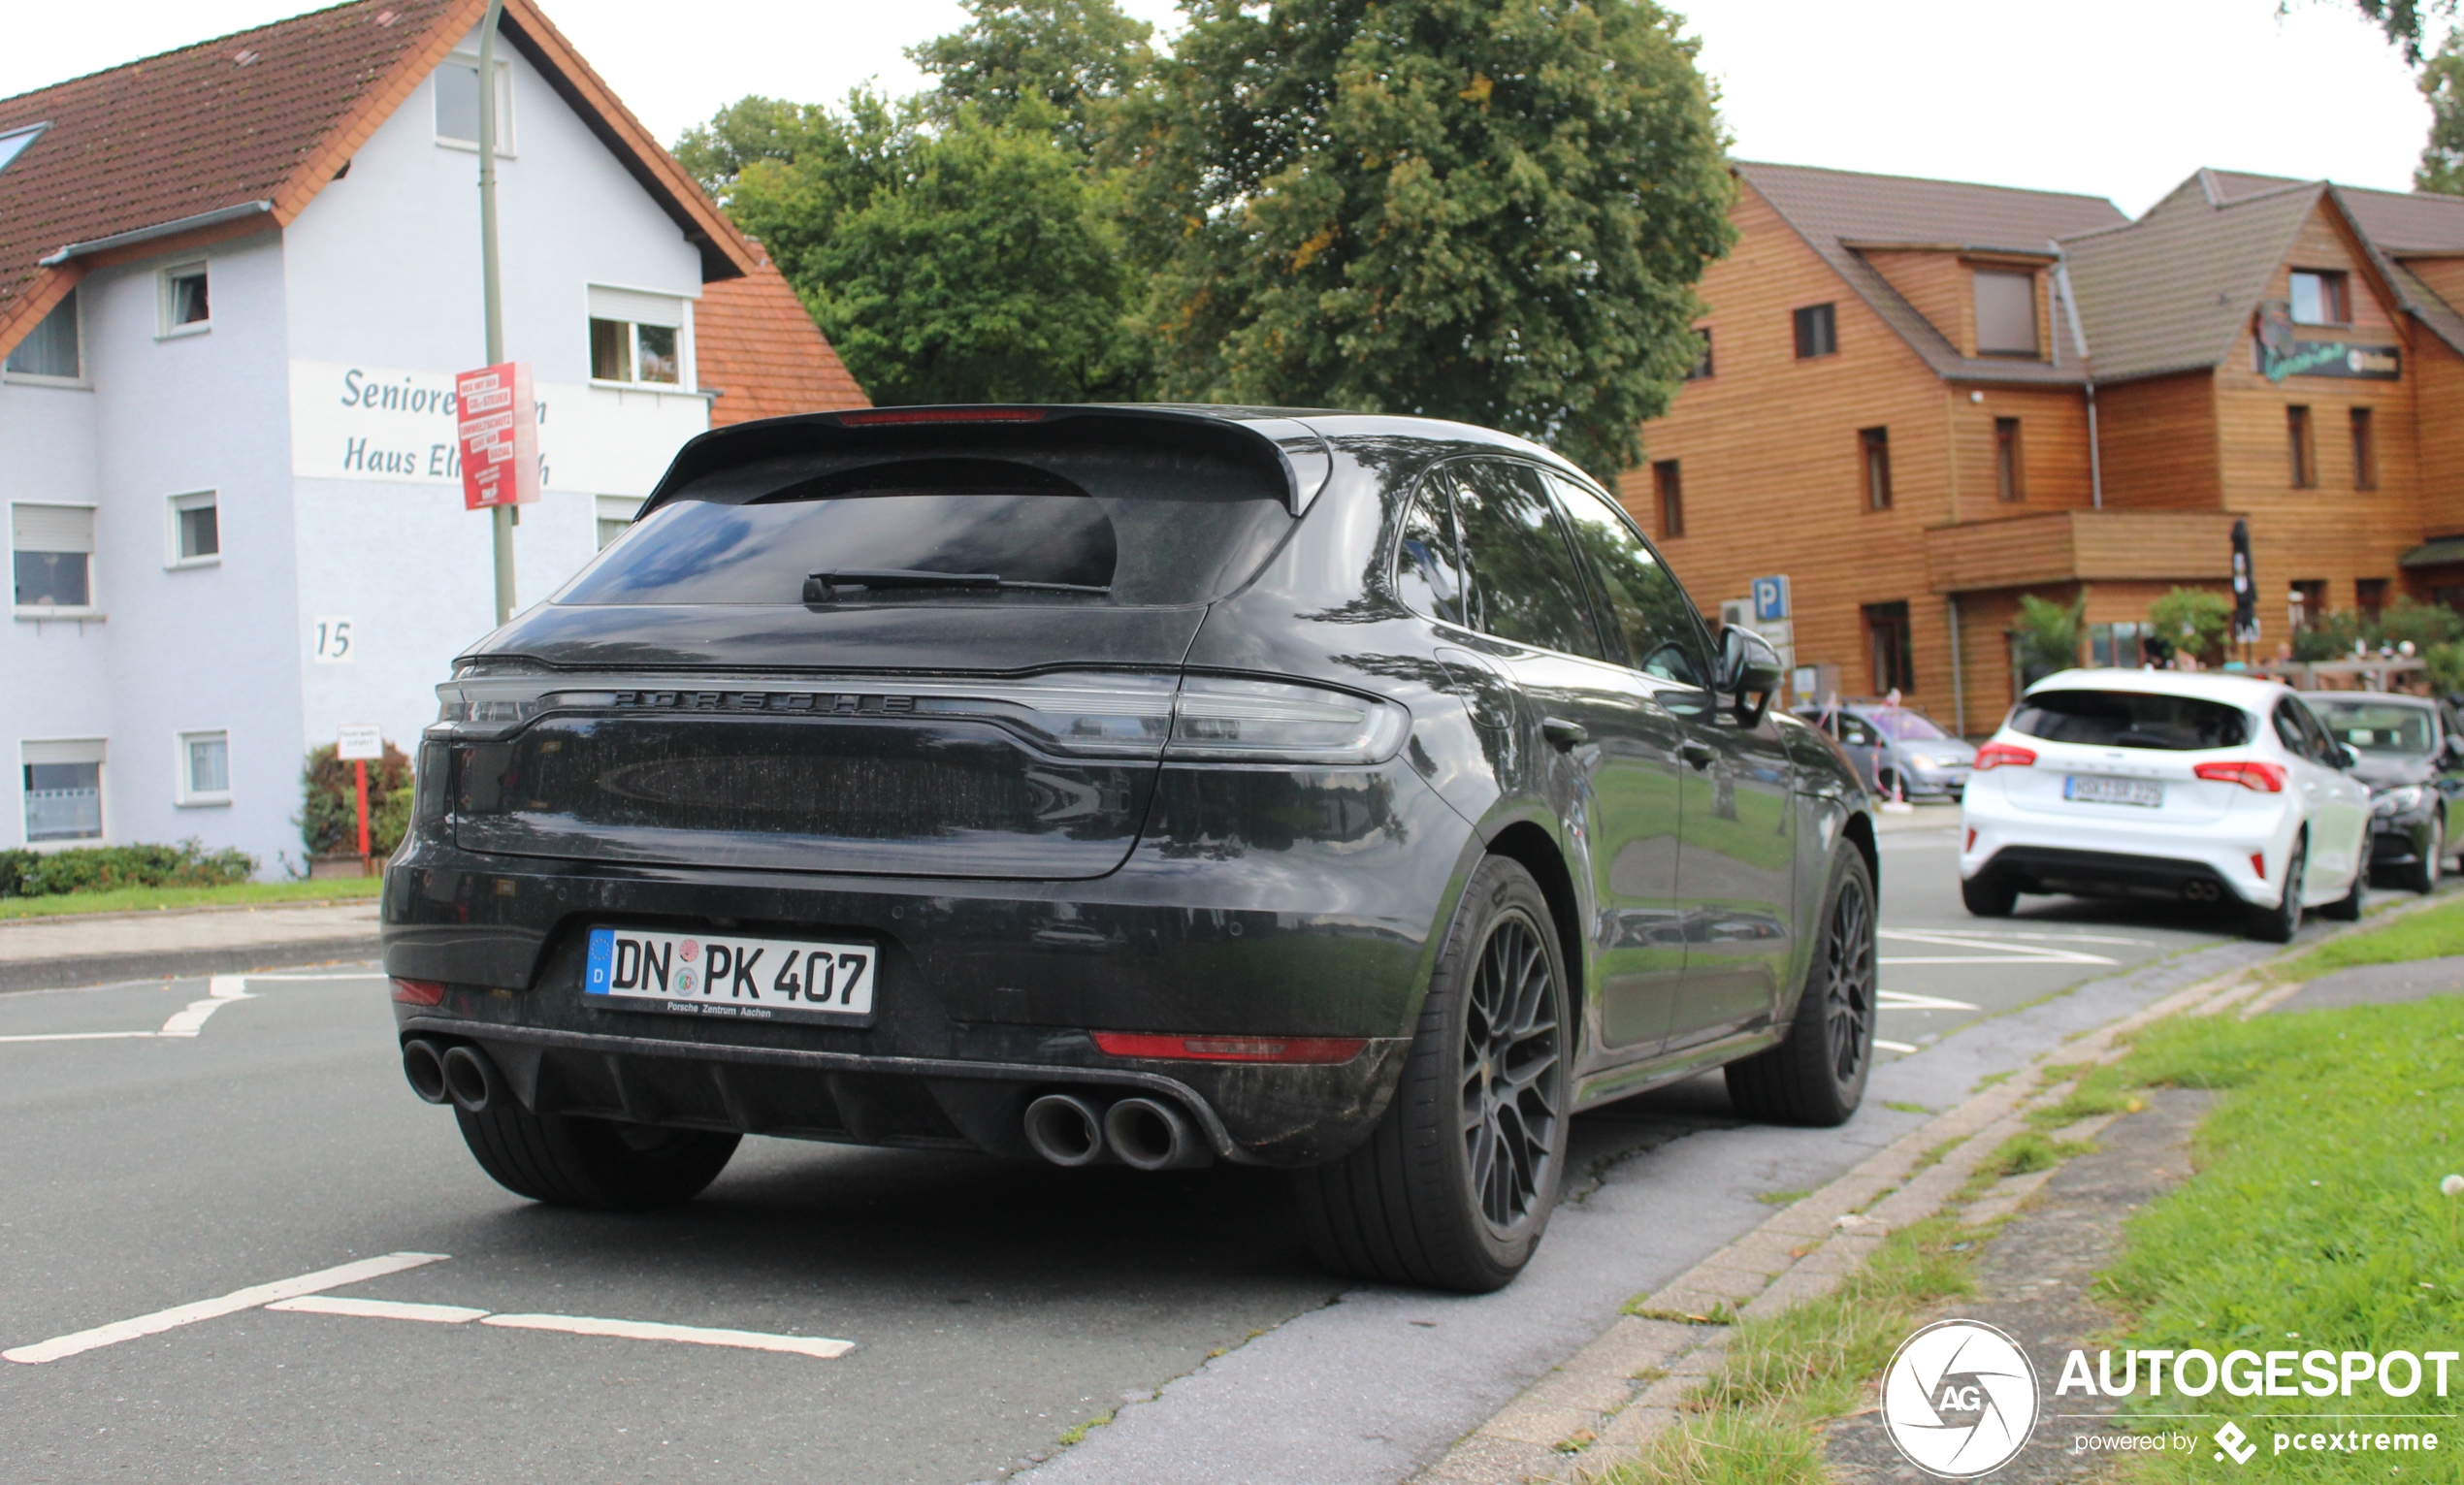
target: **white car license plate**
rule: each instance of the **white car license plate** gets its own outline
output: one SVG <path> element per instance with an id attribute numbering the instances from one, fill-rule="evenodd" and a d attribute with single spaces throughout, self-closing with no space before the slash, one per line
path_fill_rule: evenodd
<path id="1" fill-rule="evenodd" d="M 843 1024 L 870 1024 L 878 955 L 870 944 L 748 938 L 731 935 L 687 934 L 600 926 L 590 931 L 584 992 L 589 1002 L 605 1009 L 750 1019 L 823 1021 Z"/>
<path id="2" fill-rule="evenodd" d="M 2066 778 L 2063 797 L 2080 802 L 2092 802 L 2160 808 L 2164 799 L 2162 783 L 2111 777 L 2072 775 Z"/>

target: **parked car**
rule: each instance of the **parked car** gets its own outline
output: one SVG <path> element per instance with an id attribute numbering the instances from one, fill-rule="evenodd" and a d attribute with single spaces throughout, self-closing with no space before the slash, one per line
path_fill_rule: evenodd
<path id="1" fill-rule="evenodd" d="M 2341 919 L 2357 918 L 2365 888 L 2369 790 L 2350 772 L 2357 762 L 2290 689 L 2273 681 L 2209 673 L 2081 668 L 2060 672 L 2032 686 L 1978 756 L 1962 808 L 1961 893 L 1970 913 L 2006 917 L 2022 892 L 2140 896 L 2241 905 L 2251 933 L 2273 942 L 2289 940 L 2308 906 Z"/>
<path id="2" fill-rule="evenodd" d="M 558 592 L 461 658 L 419 752 L 413 826 L 387 872 L 381 916 L 406 1076 L 430 1102 L 451 1102 L 477 1163 L 520 1195 L 616 1210 L 692 1198 L 750 1133 L 1175 1169 L 1225 1161 L 1291 1168 L 1315 1251 L 1336 1269 L 1396 1282 L 1483 1291 L 1512 1279 L 1550 1219 L 1575 1111 L 1719 1067 L 1748 1116 L 1834 1125 L 1861 1100 L 1875 1029 L 1875 853 L 1870 800 L 1829 743 L 1767 705 L 1780 676 L 1771 649 L 1741 628 L 1715 634 L 1633 524 L 1585 474 L 1539 446 L 1473 427 L 1410 418 L 1215 408 L 888 408 L 744 423 L 688 443 L 631 529 Z"/>
<path id="3" fill-rule="evenodd" d="M 1890 702 L 1851 701 L 1832 704 L 1804 703 L 1795 709 L 1798 716 L 1833 736 L 1868 787 L 1883 797 L 1958 799 L 1967 785 L 1976 749 L 1916 709 Z"/>
<path id="4" fill-rule="evenodd" d="M 2425 893 L 2435 889 L 2451 848 L 2450 813 L 2459 792 L 2464 792 L 2464 739 L 2451 728 L 2445 709 L 2431 699 L 2406 695 L 2346 692 L 2304 693 L 2302 697 L 2331 735 L 2359 756 L 2352 774 L 2372 790 L 2370 867 L 2400 887 Z"/>

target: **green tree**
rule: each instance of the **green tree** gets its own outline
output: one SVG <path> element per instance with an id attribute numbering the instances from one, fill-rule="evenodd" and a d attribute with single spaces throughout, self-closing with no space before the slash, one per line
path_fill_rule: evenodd
<path id="1" fill-rule="evenodd" d="M 2087 597 L 2083 591 L 2067 608 L 2026 594 L 2020 597 L 2021 614 L 2014 628 L 2021 644 L 2025 685 L 2056 672 L 2077 666 Z"/>
<path id="2" fill-rule="evenodd" d="M 2429 135 L 2414 177 L 2416 190 L 2464 195 L 2464 30 L 2450 30 L 2443 46 L 2422 67 L 2417 85 L 2431 106 L 2432 117 Z"/>
<path id="3" fill-rule="evenodd" d="M 2464 639 L 2464 618 L 2442 605 L 2425 603 L 2402 595 L 2381 614 L 2376 623 L 2370 626 L 2366 636 L 2374 646 L 2382 641 L 2395 646 L 2410 641 L 2418 652 L 2425 652 L 2433 646 Z"/>
<path id="4" fill-rule="evenodd" d="M 2153 604 L 2148 620 L 2157 635 L 2176 648 L 2205 660 L 2218 654 L 2230 628 L 2232 605 L 2228 599 L 2209 590 L 2176 587 Z"/>
<path id="5" fill-rule="evenodd" d="M 1082 151 L 1092 147 L 1118 103 L 1148 77 L 1153 65 L 1151 24 L 1124 15 L 1112 0 L 962 0 L 972 20 L 958 31 L 908 49 L 908 58 L 939 82 L 922 101 L 926 111 L 943 119 L 969 105 L 989 122 L 1005 123 L 1029 100 L 1046 106 L 1059 141 Z"/>
<path id="6" fill-rule="evenodd" d="M 1151 285 L 1144 320 L 1165 397 L 1319 405 L 1455 417 L 1534 436 L 1605 475 L 1639 460 L 1638 424 L 1664 410 L 1698 351 L 1694 282 L 1734 239 L 1726 214 L 1734 193 L 1711 94 L 1673 17 L 1647 0 L 1188 0 L 1189 24 L 1119 133 L 1114 157 L 1131 168 L 1136 264 Z"/>
<path id="7" fill-rule="evenodd" d="M 2424 46 L 2431 31 L 2434 16 L 2454 17 L 2458 12 L 2459 0 L 2351 0 L 2361 15 L 2381 28 L 2390 42 L 2401 49 L 2409 66 L 2421 67 L 2424 59 Z M 2287 13 L 2293 0 L 2280 0 L 2278 16 Z"/>
<path id="8" fill-rule="evenodd" d="M 963 107 L 942 130 L 908 148 L 895 185 L 883 187 L 798 259 L 795 280 L 838 352 L 878 403 L 1084 401 L 1114 383 L 1121 357 L 1123 286 L 1114 236 L 1096 210 L 1096 194 L 1070 152 L 1032 125 L 989 123 Z"/>

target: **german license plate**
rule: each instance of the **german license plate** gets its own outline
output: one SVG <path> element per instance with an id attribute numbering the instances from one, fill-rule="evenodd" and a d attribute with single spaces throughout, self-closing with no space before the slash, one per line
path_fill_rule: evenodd
<path id="1" fill-rule="evenodd" d="M 796 1020 L 868 1025 L 872 1018 L 878 953 L 870 944 L 750 938 L 731 935 L 689 934 L 600 926 L 590 931 L 584 991 L 586 1002 L 603 1009 L 760 1020 Z"/>
<path id="2" fill-rule="evenodd" d="M 2091 802 L 2147 807 L 2161 807 L 2163 800 L 2163 785 L 2157 782 L 2097 776 L 2074 776 L 2066 777 L 2064 798 L 2080 802 Z"/>

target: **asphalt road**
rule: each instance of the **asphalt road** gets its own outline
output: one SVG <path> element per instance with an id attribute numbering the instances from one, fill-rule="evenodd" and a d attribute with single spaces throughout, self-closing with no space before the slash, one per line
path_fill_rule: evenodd
<path id="1" fill-rule="evenodd" d="M 1976 1078 L 2256 951 L 2157 913 L 2031 902 L 2017 919 L 1982 926 L 1958 907 L 1949 829 L 1910 828 L 1886 839 L 1884 1038 L 1919 1050 L 1878 1068 L 1866 1110 L 1842 1130 L 1740 1126 L 1714 1078 L 1632 1101 L 1577 1121 L 1577 1179 L 1534 1268 L 1505 1294 L 1475 1299 L 1350 1288 L 1309 1266 L 1281 1178 L 1236 1167 L 1160 1177 L 754 1140 L 704 1198 L 675 1212 L 621 1218 L 535 1208 L 494 1187 L 469 1159 L 446 1113 L 416 1102 L 402 1083 L 381 980 L 364 967 L 0 996 L 0 1351 L 16 1350 L 294 1278 L 288 1305 L 123 1327 L 0 1369 L 0 1454 L 11 1481 L 171 1480 L 977 1481 L 1036 1465 L 1038 1481 L 1390 1481 L 1403 1478 L 1605 1324 L 1624 1297 L 1661 1282 L 1767 1214 L 1762 1195 L 1819 1184 L 1966 1092 Z M 641 1337 L 584 1334 L 609 1321 L 694 1328 Z M 1119 1408 L 1121 1417 L 1062 1451 L 1063 1432 Z M 325 1272 L 392 1255 L 374 1277 Z"/>

